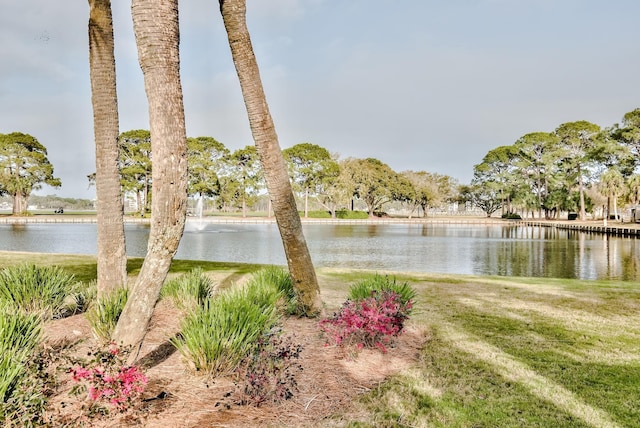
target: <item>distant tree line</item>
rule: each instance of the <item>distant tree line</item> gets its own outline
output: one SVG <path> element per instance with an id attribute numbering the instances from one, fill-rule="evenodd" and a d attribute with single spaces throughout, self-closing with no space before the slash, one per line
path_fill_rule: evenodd
<path id="1" fill-rule="evenodd" d="M 312 200 L 315 206 L 320 206 L 335 217 L 338 210 L 353 208 L 355 200 L 365 207 L 369 216 L 376 216 L 388 202 L 401 202 L 412 214 L 425 215 L 429 209 L 445 205 L 456 200 L 458 183 L 453 177 L 422 171 L 406 171 L 398 173 L 380 160 L 372 158 L 359 159 L 353 158 L 339 159 L 339 155 L 330 153 L 327 149 L 311 143 L 300 143 L 282 151 L 292 184 L 306 217 Z M 231 151 L 212 137 L 187 138 L 188 168 L 188 195 L 195 203 L 196 211 L 201 210 L 205 201 L 216 210 L 223 212 L 241 211 L 244 217 L 249 209 L 253 209 L 266 191 L 264 177 L 254 145 Z M 134 196 L 141 216 L 150 208 L 151 175 L 153 164 L 150 148 L 150 133 L 145 130 L 134 130 L 121 133 L 119 166 L 123 193 Z M 88 180 L 95 180 L 92 174 Z"/>
<path id="2" fill-rule="evenodd" d="M 335 217 L 338 211 L 361 206 L 371 216 L 379 214 L 391 203 L 400 203 L 411 215 L 424 216 L 432 209 L 443 209 L 453 203 L 480 209 L 490 216 L 501 209 L 504 216 L 512 213 L 541 218 L 556 218 L 563 212 L 576 212 L 582 220 L 588 212 L 618 216 L 618 208 L 628 203 L 636 206 L 640 201 L 640 108 L 625 114 L 621 122 L 605 129 L 586 121 L 564 123 L 551 132 L 532 132 L 521 137 L 513 145 L 494 147 L 475 167 L 471 184 L 461 185 L 451 176 L 423 171 L 395 171 L 377 158 L 341 158 L 321 146 L 302 142 L 283 151 L 293 188 L 306 218 L 311 207 L 320 207 Z M 193 203 L 193 214 L 208 206 L 220 212 L 229 212 L 255 210 L 267 190 L 255 146 L 249 146 L 233 151 L 212 137 L 187 138 L 188 166 L 188 193 Z M 0 194 L 12 197 L 14 215 L 26 211 L 29 195 L 43 185 L 60 186 L 60 180 L 53 176 L 53 166 L 48 162 L 46 148 L 29 134 L 16 133 L 0 134 Z M 119 135 L 119 168 L 123 193 L 134 197 L 136 206 L 142 216 L 150 210 L 152 166 L 150 134 L 148 130 L 130 130 Z M 37 203 L 44 206 L 86 209 L 88 201 L 48 199 Z M 96 180 L 93 173 L 88 180 Z"/>
<path id="3" fill-rule="evenodd" d="M 585 120 L 561 124 L 553 132 L 535 132 L 524 135 L 511 145 L 494 148 L 487 153 L 480 164 L 474 165 L 474 176 L 471 185 L 461 187 L 461 198 L 469 201 L 483 210 L 488 216 L 501 209 L 506 214 L 518 212 L 546 218 L 557 218 L 560 212 L 576 212 L 580 219 L 585 219 L 587 213 L 600 209 L 607 219 L 611 210 L 618 217 L 617 208 L 627 203 L 638 205 L 640 194 L 640 108 L 625 114 L 621 122 L 604 129 Z"/>

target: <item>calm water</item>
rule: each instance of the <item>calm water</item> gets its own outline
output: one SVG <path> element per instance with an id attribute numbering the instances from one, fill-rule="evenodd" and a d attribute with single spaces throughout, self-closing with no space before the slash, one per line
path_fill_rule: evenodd
<path id="1" fill-rule="evenodd" d="M 364 269 L 488 275 L 502 275 L 640 281 L 640 239 L 614 237 L 541 227 L 459 224 L 383 224 L 379 225 L 305 224 L 304 229 L 314 263 L 317 267 L 339 267 Z M 176 258 L 185 259 L 274 264 L 286 264 L 284 254 L 276 224 L 208 224 L 201 230 L 188 223 Z M 61 253 L 96 254 L 96 224 L 44 224 L 4 225 L 0 226 L 0 250 Z M 149 230 L 146 225 L 126 225 L 128 256 L 144 256 Z"/>

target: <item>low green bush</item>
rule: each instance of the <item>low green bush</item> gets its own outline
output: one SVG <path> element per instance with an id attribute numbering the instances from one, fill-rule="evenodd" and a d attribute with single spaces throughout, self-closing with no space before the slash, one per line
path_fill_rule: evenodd
<path id="1" fill-rule="evenodd" d="M 28 263 L 12 266 L 0 270 L 0 300 L 9 303 L 23 311 L 40 314 L 45 319 L 55 318 L 67 313 L 69 304 L 74 301 L 73 297 L 78 291 L 78 286 L 73 276 L 68 274 L 58 267 L 52 266 L 40 266 Z"/>
<path id="2" fill-rule="evenodd" d="M 402 305 L 405 305 L 410 302 L 414 302 L 416 295 L 416 291 L 410 286 L 408 282 L 397 282 L 395 277 L 393 278 L 376 274 L 370 278 L 366 278 L 355 283 L 350 286 L 348 300 L 357 301 L 372 297 L 379 293 L 390 292 L 398 294 Z"/>
<path id="3" fill-rule="evenodd" d="M 308 211 L 307 214 L 309 218 L 331 218 L 331 216 L 330 212 L 322 210 L 316 210 L 312 211 Z M 304 216 L 304 212 L 300 212 L 300 217 Z"/>
<path id="4" fill-rule="evenodd" d="M 86 313 L 86 317 L 96 336 L 103 341 L 109 340 L 117 324 L 119 318 L 126 303 L 128 295 L 128 289 L 123 287 L 115 290 L 92 303 Z"/>
<path id="5" fill-rule="evenodd" d="M 182 310 L 191 310 L 203 305 L 206 300 L 212 295 L 214 288 L 213 282 L 208 276 L 204 274 L 202 269 L 198 267 L 177 277 L 166 282 L 161 289 L 161 298 L 170 298 L 177 307 Z"/>
<path id="6" fill-rule="evenodd" d="M 189 313 L 181 324 L 181 333 L 170 340 L 195 370 L 211 374 L 218 373 L 230 373 L 253 351 L 258 338 L 267 332 L 277 323 L 279 318 L 274 304 L 279 298 L 279 293 L 264 287 L 249 284 L 244 287 L 236 287 L 220 292 L 213 298 L 206 300 L 203 306 Z"/>
<path id="7" fill-rule="evenodd" d="M 506 213 L 501 216 L 504 219 L 511 219 L 518 220 L 522 219 L 520 215 L 516 213 Z"/>
<path id="8" fill-rule="evenodd" d="M 340 210 L 336 210 L 336 218 L 343 219 L 367 219 L 368 217 L 368 213 L 361 211 Z"/>

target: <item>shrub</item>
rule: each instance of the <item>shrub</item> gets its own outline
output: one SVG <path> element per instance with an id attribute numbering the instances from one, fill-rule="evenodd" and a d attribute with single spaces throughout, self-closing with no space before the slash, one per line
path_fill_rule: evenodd
<path id="1" fill-rule="evenodd" d="M 189 313 L 181 324 L 181 333 L 170 340 L 187 361 L 191 363 L 196 370 L 211 373 L 225 373 L 232 372 L 244 358 L 253 351 L 257 339 L 276 324 L 278 317 L 274 306 L 268 302 L 275 302 L 278 298 L 270 297 L 268 292 L 260 288 L 248 286 L 243 288 L 235 288 L 223 291 L 211 299 L 205 301 L 204 305 Z"/>
<path id="2" fill-rule="evenodd" d="M 42 321 L 39 314 L 14 311 L 12 307 L 6 304 L 1 304 L 0 310 L 0 420 L 4 419 L 10 408 L 20 404 L 20 398 L 18 393 L 27 375 L 27 363 L 41 339 L 41 325 Z"/>
<path id="3" fill-rule="evenodd" d="M 119 318 L 126 303 L 128 295 L 128 288 L 119 288 L 115 290 L 92 303 L 86 314 L 87 319 L 97 337 L 105 342 L 109 340 L 117 324 Z"/>
<path id="4" fill-rule="evenodd" d="M 213 289 L 213 284 L 211 279 L 203 273 L 202 268 L 195 268 L 189 272 L 185 273 L 178 277 L 168 281 L 164 285 L 161 290 L 161 298 L 171 298 L 178 309 L 185 310 L 191 310 L 203 305 L 206 300 L 212 295 Z"/>
<path id="5" fill-rule="evenodd" d="M 307 212 L 309 218 L 331 218 L 331 214 L 327 211 L 316 210 L 312 211 L 308 211 L 308 214 Z M 299 212 L 300 216 L 302 217 L 304 216 L 304 212 Z"/>
<path id="6" fill-rule="evenodd" d="M 391 292 L 398 294 L 400 304 L 405 306 L 409 303 L 415 302 L 416 292 L 407 282 L 398 283 L 395 278 L 390 278 L 387 276 L 376 275 L 365 279 L 351 285 L 349 289 L 349 299 L 356 301 L 368 298 L 380 293 Z"/>
<path id="7" fill-rule="evenodd" d="M 293 342 L 293 337 L 283 337 L 281 329 L 273 329 L 260 337 L 253 351 L 241 363 L 236 371 L 240 383 L 237 395 L 237 404 L 250 404 L 258 406 L 266 402 L 278 402 L 292 398 L 297 386 L 295 374 L 303 369 L 297 361 L 304 347 Z"/>
<path id="8" fill-rule="evenodd" d="M 50 345 L 41 344 L 33 350 L 25 364 L 25 374 L 17 387 L 0 411 L 4 417 L 4 428 L 15 427 L 15 428 L 53 426 L 59 424 L 53 424 L 52 415 L 45 417 L 48 400 L 55 392 L 58 381 L 56 375 L 58 364 L 64 357 L 63 353 L 71 342 L 64 340 Z"/>
<path id="9" fill-rule="evenodd" d="M 320 321 L 320 329 L 327 336 L 329 341 L 339 346 L 346 345 L 354 345 L 360 349 L 364 347 L 376 347 L 384 353 L 394 337 L 402 332 L 404 324 L 412 307 L 412 302 L 402 303 L 401 296 L 397 293 L 389 291 L 383 291 L 371 297 L 358 300 L 347 300 L 338 312 L 334 313 L 333 317 Z"/>
<path id="10" fill-rule="evenodd" d="M 336 210 L 336 217 L 340 219 L 368 219 L 368 213 L 361 211 L 340 210 Z"/>
<path id="11" fill-rule="evenodd" d="M 19 265 L 7 267 L 0 271 L 0 300 L 11 303 L 23 311 L 37 313 L 46 318 L 51 318 L 59 316 L 63 313 L 68 302 L 67 298 L 75 294 L 77 290 L 73 275 L 68 274 L 58 267 L 52 266 L 39 266 L 32 264 L 26 263 Z"/>
<path id="12" fill-rule="evenodd" d="M 520 214 L 508 212 L 510 213 L 506 213 L 501 216 L 504 219 L 509 219 L 520 220 L 521 218 Z"/>
<path id="13" fill-rule="evenodd" d="M 141 395 L 147 382 L 147 378 L 137 366 L 130 366 L 125 364 L 127 352 L 110 343 L 109 347 L 101 348 L 91 355 L 91 359 L 75 365 L 69 370 L 72 376 L 73 381 L 80 385 L 73 389 L 72 393 L 78 394 L 86 391 L 92 403 L 88 411 L 90 415 L 96 413 L 95 406 L 107 405 L 119 411 L 123 411 L 132 406 L 135 399 Z"/>

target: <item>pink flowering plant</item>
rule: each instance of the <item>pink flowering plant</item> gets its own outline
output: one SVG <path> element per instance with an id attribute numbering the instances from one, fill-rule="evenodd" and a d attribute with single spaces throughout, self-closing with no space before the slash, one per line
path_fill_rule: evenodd
<path id="1" fill-rule="evenodd" d="M 392 291 L 384 291 L 380 292 L 372 292 L 370 297 L 357 300 L 347 300 L 342 306 L 338 312 L 331 317 L 320 321 L 320 330 L 326 335 L 328 344 L 334 344 L 340 346 L 355 346 L 359 349 L 366 348 L 378 348 L 384 353 L 392 342 L 393 338 L 399 335 L 403 330 L 405 321 L 408 317 L 413 305 L 412 301 L 402 299 L 401 295 Z"/>
<path id="2" fill-rule="evenodd" d="M 138 366 L 130 366 L 125 363 L 127 353 L 114 344 L 110 344 L 106 349 L 100 349 L 94 353 L 89 361 L 76 364 L 69 370 L 72 376 L 73 381 L 79 384 L 71 391 L 78 394 L 86 391 L 93 405 L 105 405 L 119 411 L 123 411 L 129 408 L 142 393 L 147 383 L 147 379 Z"/>

